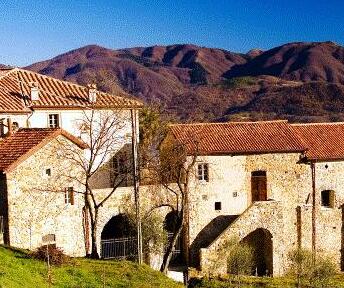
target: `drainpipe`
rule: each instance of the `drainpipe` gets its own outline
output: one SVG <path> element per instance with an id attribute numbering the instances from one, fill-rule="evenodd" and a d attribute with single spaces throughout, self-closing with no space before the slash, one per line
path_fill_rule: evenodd
<path id="1" fill-rule="evenodd" d="M 310 166 L 311 164 L 312 180 L 312 258 L 313 264 L 315 264 L 316 252 L 316 179 L 315 166 L 315 162 L 311 161 Z"/>
<path id="2" fill-rule="evenodd" d="M 132 161 L 134 189 L 135 203 L 136 220 L 137 230 L 137 243 L 138 261 L 139 265 L 143 263 L 142 242 L 142 229 L 141 225 L 140 204 L 139 183 L 138 160 L 137 137 L 137 120 L 138 122 L 136 110 L 132 109 L 129 111 L 131 112 L 132 136 L 132 157 L 133 157 Z"/>

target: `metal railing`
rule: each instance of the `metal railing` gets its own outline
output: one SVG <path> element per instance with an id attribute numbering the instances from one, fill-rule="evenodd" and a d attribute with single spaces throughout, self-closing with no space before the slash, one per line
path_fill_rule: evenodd
<path id="1" fill-rule="evenodd" d="M 177 241 L 174 247 L 172 254 L 172 261 L 177 259 L 181 254 L 182 253 L 181 248 L 182 247 L 181 244 L 181 237 L 178 237 Z M 171 242 L 173 237 L 173 233 L 168 233 L 168 242 Z"/>
<path id="2" fill-rule="evenodd" d="M 133 260 L 137 258 L 137 237 L 125 237 L 123 238 L 117 238 L 111 239 L 101 240 L 101 258 L 104 259 Z M 180 237 L 179 237 L 172 253 L 172 260 L 177 260 L 181 253 L 181 241 Z M 168 241 L 172 241 L 173 233 L 168 233 Z"/>
<path id="3" fill-rule="evenodd" d="M 126 259 L 131 260 L 136 258 L 137 256 L 137 238 L 135 237 L 128 237 L 124 238 L 119 238 L 103 240 L 101 242 L 101 257 L 104 259 Z"/>

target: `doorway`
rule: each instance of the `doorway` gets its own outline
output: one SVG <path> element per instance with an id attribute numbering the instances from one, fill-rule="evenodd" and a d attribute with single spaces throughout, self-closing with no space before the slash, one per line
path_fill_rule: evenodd
<path id="1" fill-rule="evenodd" d="M 267 201 L 267 182 L 266 171 L 253 171 L 251 174 L 251 190 L 252 202 L 259 201 Z"/>

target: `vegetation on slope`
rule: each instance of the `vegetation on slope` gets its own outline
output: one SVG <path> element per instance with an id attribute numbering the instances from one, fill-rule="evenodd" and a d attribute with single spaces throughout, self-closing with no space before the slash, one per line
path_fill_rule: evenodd
<path id="1" fill-rule="evenodd" d="M 99 89 L 116 94 L 121 94 L 122 89 L 149 103 L 158 103 L 165 108 L 166 115 L 174 115 L 179 120 L 185 122 L 195 121 L 238 120 L 251 120 L 288 119 L 292 121 L 344 121 L 344 116 L 341 109 L 344 104 L 344 47 L 331 42 L 315 42 L 309 43 L 299 42 L 286 44 L 263 52 L 256 49 L 246 54 L 240 54 L 220 49 L 200 47 L 195 45 L 180 45 L 141 47 L 118 50 L 113 50 L 93 45 L 74 50 L 49 60 L 31 65 L 28 69 L 55 77 L 85 85 L 91 82 L 97 83 Z"/>
<path id="2" fill-rule="evenodd" d="M 145 265 L 140 266 L 135 263 L 124 261 L 107 261 L 83 259 L 73 259 L 71 263 L 58 267 L 52 267 L 51 275 L 52 283 L 52 287 L 112 287 L 138 287 L 142 288 L 159 287 L 184 287 L 181 285 L 171 280 L 161 273 L 153 270 Z M 14 251 L 0 246 L 0 288 L 13 288 L 20 287 L 32 288 L 49 287 L 48 284 L 47 268 L 46 263 L 37 260 L 31 259 L 27 253 L 22 251 Z"/>

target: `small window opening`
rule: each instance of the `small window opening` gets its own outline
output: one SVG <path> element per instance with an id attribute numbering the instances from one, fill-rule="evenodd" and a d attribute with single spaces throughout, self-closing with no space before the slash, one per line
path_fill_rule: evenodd
<path id="1" fill-rule="evenodd" d="M 209 180 L 209 168 L 208 163 L 200 163 L 202 164 L 198 164 L 198 168 L 197 173 L 198 180 L 203 181 L 204 181 L 208 182 Z"/>
<path id="2" fill-rule="evenodd" d="M 45 174 L 50 177 L 51 175 L 51 168 L 48 168 L 45 170 Z"/>
<path id="3" fill-rule="evenodd" d="M 59 119 L 59 115 L 57 114 L 49 114 L 48 117 L 48 124 L 49 128 L 56 128 L 60 127 Z"/>
<path id="4" fill-rule="evenodd" d="M 19 130 L 19 126 L 18 122 L 14 122 L 13 121 L 12 126 L 13 131 L 15 131 Z"/>
<path id="5" fill-rule="evenodd" d="M 221 205 L 222 207 L 221 202 L 215 202 L 215 210 L 220 210 L 222 209 Z"/>
<path id="6" fill-rule="evenodd" d="M 332 190 L 325 190 L 321 192 L 321 205 L 324 207 L 330 208 L 334 208 L 335 196 L 335 192 Z"/>
<path id="7" fill-rule="evenodd" d="M 72 187 L 68 187 L 65 191 L 65 204 L 69 204 L 74 205 L 74 188 Z"/>

